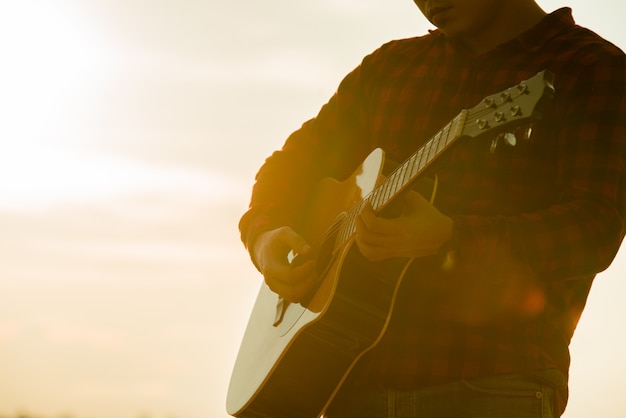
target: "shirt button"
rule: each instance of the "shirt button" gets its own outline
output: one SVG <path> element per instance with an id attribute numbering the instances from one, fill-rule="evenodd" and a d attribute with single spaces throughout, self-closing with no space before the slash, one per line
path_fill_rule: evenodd
<path id="1" fill-rule="evenodd" d="M 537 399 L 541 399 L 543 396 L 542 392 L 538 391 L 537 391 L 535 395 Z"/>

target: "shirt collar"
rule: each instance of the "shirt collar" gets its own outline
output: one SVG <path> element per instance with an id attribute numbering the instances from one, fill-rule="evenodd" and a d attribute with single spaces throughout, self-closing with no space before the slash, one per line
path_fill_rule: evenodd
<path id="1" fill-rule="evenodd" d="M 558 35 L 564 30 L 568 29 L 574 26 L 575 22 L 573 18 L 571 8 L 564 7 L 549 14 L 533 27 L 519 36 L 515 41 L 519 43 L 524 48 L 530 51 L 538 51 L 547 42 Z"/>
<path id="2" fill-rule="evenodd" d="M 548 41 L 558 35 L 562 31 L 570 28 L 576 24 L 572 16 L 572 10 L 568 7 L 563 7 L 547 15 L 534 26 L 511 41 L 503 43 L 485 54 L 488 55 L 501 50 L 509 50 L 513 43 L 516 43 L 522 47 L 532 52 L 540 49 Z M 449 45 L 454 49 L 460 52 L 466 49 L 452 40 L 447 38 L 439 29 L 429 30 L 430 35 L 434 37 L 439 37 L 446 40 Z"/>

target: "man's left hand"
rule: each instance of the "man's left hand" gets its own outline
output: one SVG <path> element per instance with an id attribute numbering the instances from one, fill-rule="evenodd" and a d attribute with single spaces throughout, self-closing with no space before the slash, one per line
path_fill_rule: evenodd
<path id="1" fill-rule="evenodd" d="M 356 242 L 362 254 L 370 261 L 380 261 L 394 257 L 402 257 L 417 258 L 438 253 L 443 244 L 447 242 L 452 236 L 453 222 L 451 218 L 443 214 L 417 192 L 409 191 L 404 197 L 404 209 L 402 214 L 395 218 L 384 218 L 377 215 L 369 203 L 365 206 L 357 219 L 356 228 Z"/>

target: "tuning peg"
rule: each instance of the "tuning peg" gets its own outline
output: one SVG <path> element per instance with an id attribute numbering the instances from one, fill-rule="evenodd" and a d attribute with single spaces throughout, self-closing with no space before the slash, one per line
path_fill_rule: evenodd
<path id="1" fill-rule="evenodd" d="M 489 152 L 493 154 L 494 153 L 495 153 L 497 147 L 502 136 L 501 134 L 492 139 Z"/>
<path id="2" fill-rule="evenodd" d="M 524 129 L 523 135 L 523 139 L 527 141 L 530 140 L 530 139 L 532 135 L 533 129 L 532 125 L 530 125 Z"/>
<path id="3" fill-rule="evenodd" d="M 490 147 L 490 153 L 494 153 L 498 146 L 502 140 L 508 146 L 514 147 L 517 143 L 517 138 L 515 134 L 511 132 L 504 132 L 506 133 L 501 133 L 492 139 Z"/>
<path id="4" fill-rule="evenodd" d="M 494 108 L 498 106 L 497 105 L 494 99 L 490 97 L 486 97 L 483 102 L 485 106 L 486 107 L 490 108 Z"/>
<path id="5" fill-rule="evenodd" d="M 522 83 L 518 85 L 517 88 L 520 94 L 527 94 L 529 90 L 528 87 L 529 86 L 525 83 Z"/>
<path id="6" fill-rule="evenodd" d="M 516 117 L 517 116 L 521 116 L 522 112 L 522 111 L 520 107 L 521 106 L 515 105 L 509 108 L 511 115 L 512 116 Z"/>
<path id="7" fill-rule="evenodd" d="M 478 119 L 476 122 L 480 130 L 487 130 L 490 128 L 489 121 L 486 119 Z"/>
<path id="8" fill-rule="evenodd" d="M 517 142 L 517 138 L 515 134 L 510 132 L 509 132 L 502 134 L 504 140 L 507 145 L 512 147 L 516 146 Z"/>

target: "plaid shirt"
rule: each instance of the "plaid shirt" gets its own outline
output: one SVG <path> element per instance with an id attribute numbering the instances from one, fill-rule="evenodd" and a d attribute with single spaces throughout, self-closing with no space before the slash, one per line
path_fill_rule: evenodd
<path id="1" fill-rule="evenodd" d="M 624 53 L 589 30 L 576 26 L 568 9 L 559 9 L 519 37 L 475 58 L 436 30 L 422 37 L 389 42 L 368 57 L 341 82 L 337 92 L 315 117 L 290 136 L 282 149 L 273 154 L 259 171 L 249 210 L 239 224 L 246 245 L 261 231 L 284 225 L 296 226 L 311 186 L 324 176 L 343 178 L 350 174 L 373 148 L 381 147 L 392 160 L 403 161 L 463 109 L 473 107 L 483 99 L 547 69 L 554 73 L 555 97 L 534 129 L 531 141 L 489 152 L 489 143 L 462 139 L 434 165 L 439 181 L 436 207 L 454 219 L 456 263 L 452 271 L 443 271 L 429 262 L 404 279 L 392 320 L 382 341 L 363 360 L 354 374 L 367 381 L 394 387 L 416 387 L 460 379 L 504 373 L 557 369 L 567 375 L 569 364 L 568 347 L 595 274 L 610 266 L 625 233 L 626 171 L 626 70 Z"/>

